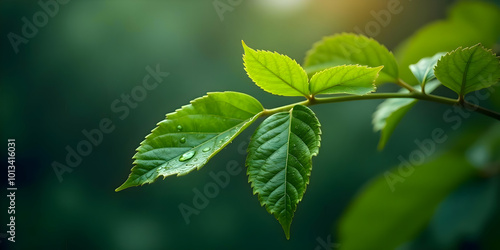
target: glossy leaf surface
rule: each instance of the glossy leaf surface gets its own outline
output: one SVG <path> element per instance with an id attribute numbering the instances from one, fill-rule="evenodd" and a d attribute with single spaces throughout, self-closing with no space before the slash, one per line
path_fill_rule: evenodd
<path id="1" fill-rule="evenodd" d="M 166 119 L 158 123 L 156 128 L 151 132 L 141 144 L 133 158 L 134 166 L 128 179 L 115 191 L 119 191 L 132 186 L 136 186 L 154 182 L 159 176 L 184 175 L 203 166 L 217 153 L 228 144 L 239 134 L 257 119 L 263 108 L 259 101 L 248 95 L 235 92 L 210 93 L 206 96 L 193 100 L 190 104 L 185 106 L 173 113 L 167 115 Z"/>
<path id="2" fill-rule="evenodd" d="M 278 113 L 267 118 L 258 128 L 255 132 L 248 147 L 247 172 L 254 194 L 258 194 L 261 205 L 266 207 L 267 211 L 275 216 L 282 226 L 287 238 L 289 239 L 292 220 L 298 204 L 302 199 L 308 185 L 312 167 L 312 157 L 318 154 L 320 145 L 320 124 L 314 113 L 305 106 L 297 105 L 288 112 Z"/>

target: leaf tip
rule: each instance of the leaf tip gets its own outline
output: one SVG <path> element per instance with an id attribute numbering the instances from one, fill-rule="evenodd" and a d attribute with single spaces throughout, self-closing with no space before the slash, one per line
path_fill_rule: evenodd
<path id="1" fill-rule="evenodd" d="M 290 240 L 290 230 L 291 222 L 289 223 L 283 223 L 281 224 L 287 240 Z"/>
<path id="2" fill-rule="evenodd" d="M 244 49 L 245 53 L 245 55 L 248 51 L 253 50 L 243 41 L 245 40 L 241 40 L 243 49 Z"/>
<path id="3" fill-rule="evenodd" d="M 114 190 L 116 192 L 118 192 L 123 190 L 129 187 L 125 186 L 125 183 L 123 184 Z"/>
<path id="4" fill-rule="evenodd" d="M 130 178 L 130 176 L 124 183 L 117 188 L 116 187 L 115 192 L 118 192 L 131 187 L 136 186 L 137 186 L 137 184 L 131 183 Z"/>

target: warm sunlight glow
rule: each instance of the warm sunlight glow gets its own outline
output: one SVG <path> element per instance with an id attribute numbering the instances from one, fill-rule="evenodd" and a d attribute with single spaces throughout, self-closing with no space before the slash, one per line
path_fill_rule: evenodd
<path id="1" fill-rule="evenodd" d="M 256 0 L 255 2 L 261 7 L 274 12 L 292 12 L 297 11 L 305 7 L 308 2 L 307 0 Z"/>

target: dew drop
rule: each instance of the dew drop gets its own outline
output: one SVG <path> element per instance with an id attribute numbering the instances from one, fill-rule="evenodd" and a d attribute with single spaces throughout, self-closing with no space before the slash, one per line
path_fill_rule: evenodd
<path id="1" fill-rule="evenodd" d="M 183 129 L 184 128 L 180 125 L 178 125 L 177 128 L 178 131 L 182 131 Z"/>
<path id="2" fill-rule="evenodd" d="M 202 152 L 207 152 L 211 150 L 211 148 L 209 147 L 207 147 L 203 149 Z"/>
<path id="3" fill-rule="evenodd" d="M 231 136 L 226 136 L 224 139 L 224 141 L 229 141 L 230 137 Z"/>
<path id="4" fill-rule="evenodd" d="M 186 142 L 186 138 L 184 137 L 183 136 L 180 140 L 181 143 L 185 143 Z"/>
<path id="5" fill-rule="evenodd" d="M 182 155 L 179 159 L 179 161 L 183 162 L 189 160 L 195 155 L 195 151 L 190 151 Z"/>

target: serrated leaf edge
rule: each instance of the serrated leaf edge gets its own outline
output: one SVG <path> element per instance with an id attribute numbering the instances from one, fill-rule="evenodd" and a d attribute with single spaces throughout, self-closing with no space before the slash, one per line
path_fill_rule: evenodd
<path id="1" fill-rule="evenodd" d="M 305 76 L 306 80 L 305 84 L 307 85 L 307 89 L 309 90 L 309 83 L 307 75 L 307 73 L 301 65 L 294 59 L 293 59 L 286 55 L 276 52 L 265 50 L 253 49 L 246 45 L 246 44 L 242 39 L 242 44 L 244 48 L 245 53 L 243 54 L 244 68 L 247 75 L 258 87 L 265 91 L 274 95 L 283 96 L 288 96 L 290 95 L 286 95 L 274 93 L 265 89 L 255 80 L 250 76 L 250 74 L 247 69 L 248 67 L 244 57 L 247 56 L 246 50 L 250 50 L 251 52 L 258 53 L 268 53 L 276 55 L 290 60 L 297 65 Z M 303 93 L 298 89 L 294 86 L 290 84 L 279 76 L 270 70 L 269 71 L 271 72 L 277 77 L 284 83 L 296 91 L 301 95 L 297 95 L 306 97 L 310 95 L 310 93 Z M 258 60 L 256 59 L 254 55 L 251 55 L 260 64 L 267 69 L 267 67 Z M 249 55 L 250 56 L 250 53 L 248 53 Z"/>
<path id="2" fill-rule="evenodd" d="M 448 52 L 440 58 L 433 69 L 434 69 L 436 78 L 437 79 L 442 82 L 438 77 L 436 74 L 436 70 L 438 67 L 439 62 L 441 62 L 445 57 L 446 56 L 452 55 L 454 53 L 461 51 L 470 50 L 476 48 L 469 57 L 468 60 L 466 67 L 462 76 L 462 82 L 458 83 L 460 84 L 460 89 L 461 89 L 460 93 L 456 93 L 459 95 L 459 98 L 462 98 L 466 95 L 463 93 L 465 90 L 466 81 L 465 80 L 467 76 L 467 72 L 469 64 L 469 61 L 473 56 L 477 50 L 478 49 L 482 49 L 485 51 L 490 53 L 499 60 L 500 60 L 500 56 L 498 56 L 494 53 L 492 49 L 487 48 L 482 45 L 482 43 L 478 43 L 474 45 L 469 47 L 465 47 L 461 46 L 456 49 L 449 52 Z M 450 89 L 452 88 L 450 88 L 443 84 L 443 86 L 444 86 Z"/>
<path id="3" fill-rule="evenodd" d="M 289 117 L 290 122 L 289 127 L 289 131 L 287 145 L 287 152 L 289 152 L 289 146 L 291 133 L 292 115 L 293 110 L 298 106 L 302 106 L 309 110 L 313 114 L 316 119 L 318 123 L 318 134 L 316 134 L 317 144 L 317 149 L 315 152 L 311 152 L 311 161 L 313 157 L 318 155 L 321 144 L 321 137 L 322 133 L 321 126 L 317 117 L 313 111 L 307 107 L 302 105 L 296 105 L 287 112 L 281 112 L 276 114 L 289 113 Z M 267 209 L 268 203 L 263 200 L 259 191 L 255 189 L 255 185 L 250 178 L 249 173 L 247 169 L 246 174 L 248 177 L 248 181 L 252 189 L 252 194 L 257 196 L 261 207 L 265 207 L 268 212 L 276 218 L 281 225 L 286 235 L 287 239 L 290 239 L 290 231 L 289 233 L 291 223 L 285 227 L 276 217 L 274 213 L 272 213 Z M 311 166 L 311 170 L 306 177 L 308 177 L 305 183 L 304 191 L 304 195 L 310 182 L 310 178 L 312 171 L 312 163 Z M 297 200 L 297 204 L 303 200 L 303 196 Z M 285 191 L 286 189 L 286 174 L 285 176 Z M 248 164 L 246 160 L 245 165 L 248 169 Z M 247 153 L 249 152 L 249 148 L 247 148 Z M 293 219 L 294 215 L 293 213 L 291 219 Z M 287 162 L 288 160 L 288 154 L 287 156 Z M 253 135 L 252 138 L 253 141 Z"/>
<path id="4" fill-rule="evenodd" d="M 396 69 L 399 76 L 399 72 L 398 63 L 392 51 L 387 48 L 384 44 L 382 44 L 373 38 L 371 37 L 366 36 L 362 34 L 358 34 L 350 32 L 343 32 L 341 33 L 329 36 L 325 36 L 320 40 L 314 43 L 312 47 L 312 48 L 307 51 L 303 61 L 304 61 L 303 65 L 307 67 L 309 63 L 309 62 L 308 58 L 316 51 L 318 47 L 322 45 L 326 42 L 330 40 L 332 40 L 338 37 L 345 36 L 366 38 L 369 41 L 374 42 L 379 45 L 393 57 L 397 67 Z M 382 66 L 386 66 L 384 65 L 379 65 Z"/>
<path id="5" fill-rule="evenodd" d="M 251 97 L 256 100 L 255 98 L 249 95 L 242 93 L 231 91 L 226 91 L 222 92 L 209 92 L 204 96 L 196 98 L 190 101 L 190 103 L 182 106 L 174 111 L 165 115 L 165 119 L 158 122 L 155 128 L 151 130 L 149 134 L 141 141 L 140 145 L 136 148 L 136 152 L 132 158 L 134 167 L 133 165 L 129 175 L 123 184 L 114 190 L 117 192 L 126 189 L 130 187 L 138 186 L 142 186 L 146 184 L 151 184 L 155 182 L 161 175 L 164 179 L 169 176 L 183 176 L 195 170 L 194 168 L 187 172 L 168 175 L 158 174 L 153 180 L 149 180 L 138 185 L 126 185 L 129 181 L 134 171 L 138 166 L 136 162 L 139 151 L 140 148 L 145 144 L 147 139 L 152 136 L 154 131 L 159 128 L 160 123 L 166 120 L 171 116 L 175 114 L 185 108 L 191 106 L 198 101 L 207 98 L 212 94 L 225 93 L 234 93 L 243 94 Z M 257 114 L 250 119 L 245 120 L 245 121 L 239 130 L 228 140 L 224 143 L 216 150 L 211 153 L 204 163 L 196 167 L 196 170 L 200 170 L 212 158 L 229 144 L 250 125 L 261 116 L 264 111 L 264 107 L 259 103 L 263 110 Z M 210 139 L 205 142 L 191 149 L 187 152 L 200 147 L 212 139 Z M 155 171 L 159 168 L 157 167 L 144 174 L 146 175 L 153 171 Z M 235 128 L 232 128 L 220 133 L 221 134 L 225 133 Z M 178 155 L 179 158 L 182 154 Z M 182 153 L 185 154 L 186 152 Z"/>

